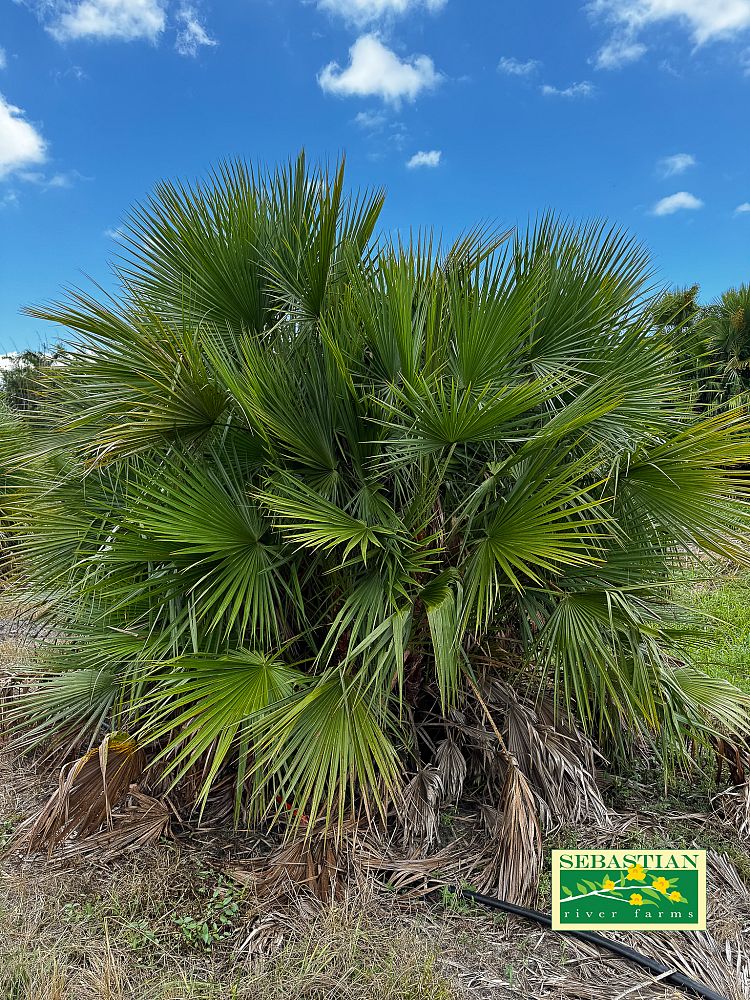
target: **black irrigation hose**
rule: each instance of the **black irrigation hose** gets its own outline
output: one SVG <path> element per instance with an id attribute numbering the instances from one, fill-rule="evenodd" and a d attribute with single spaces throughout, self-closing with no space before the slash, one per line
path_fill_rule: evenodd
<path id="1" fill-rule="evenodd" d="M 728 1000 L 709 988 L 632 949 L 625 945 L 592 932 L 571 930 L 559 932 L 606 949 L 619 956 L 635 963 L 660 977 L 664 983 L 671 984 L 706 1000 Z M 552 920 L 548 915 L 466 889 L 455 891 L 458 896 L 468 898 L 486 907 L 525 918 L 545 927 L 551 928 Z"/>

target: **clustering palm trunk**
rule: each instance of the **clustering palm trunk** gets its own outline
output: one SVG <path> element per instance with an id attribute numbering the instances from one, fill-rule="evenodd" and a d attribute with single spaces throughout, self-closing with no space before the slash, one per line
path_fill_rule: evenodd
<path id="1" fill-rule="evenodd" d="M 686 558 L 741 555 L 746 534 L 748 423 L 740 411 L 699 420 L 683 392 L 683 374 L 668 336 L 654 332 L 647 294 L 647 254 L 623 234 L 597 224 L 579 229 L 546 217 L 526 234 L 472 231 L 446 249 L 428 234 L 396 245 L 374 237 L 382 195 L 344 196 L 343 171 L 309 170 L 303 159 L 271 175 L 229 165 L 197 188 L 165 183 L 129 220 L 119 299 L 105 305 L 81 293 L 35 312 L 73 331 L 51 375 L 43 426 L 5 435 L 5 464 L 15 470 L 4 502 L 13 524 L 18 568 L 65 634 L 50 652 L 37 683 L 16 706 L 28 741 L 92 742 L 113 729 L 133 734 L 167 780 L 199 775 L 199 804 L 230 776 L 237 822 L 279 820 L 287 830 L 397 816 L 409 837 L 434 838 L 440 808 L 470 792 L 505 848 L 496 860 L 498 882 L 524 880 L 520 851 L 537 848 L 540 825 L 604 810 L 593 777 L 594 744 L 612 756 L 648 745 L 671 767 L 717 732 L 746 732 L 748 698 L 691 666 L 686 649 L 696 641 L 696 622 L 671 602 L 667 583 Z"/>

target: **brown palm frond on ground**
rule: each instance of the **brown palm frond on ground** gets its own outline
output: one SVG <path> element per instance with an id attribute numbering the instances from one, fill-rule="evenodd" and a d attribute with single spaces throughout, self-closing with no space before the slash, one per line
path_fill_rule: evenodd
<path id="1" fill-rule="evenodd" d="M 328 903 L 338 899 L 351 872 L 351 844 L 346 835 L 336 839 L 322 828 L 284 843 L 269 856 L 252 862 L 249 867 L 228 870 L 226 874 L 242 884 L 252 886 L 259 899 L 265 902 L 282 902 L 294 899 L 300 907 L 311 900 Z"/>
<path id="2" fill-rule="evenodd" d="M 59 849 L 62 859 L 74 857 L 86 860 L 90 863 L 106 864 L 118 858 L 159 842 L 163 837 L 168 836 L 172 814 L 169 809 L 162 801 L 142 792 L 135 785 L 131 787 L 126 803 L 112 811 L 111 825 L 96 833 L 83 837 L 77 837 Z"/>
<path id="3" fill-rule="evenodd" d="M 112 810 L 125 799 L 132 785 L 139 779 L 145 768 L 146 762 L 145 754 L 135 741 L 125 733 L 115 733 L 107 735 L 98 748 L 90 750 L 74 762 L 61 769 L 58 787 L 38 812 L 24 823 L 14 841 L 12 846 L 23 846 L 30 853 L 46 849 L 50 855 L 56 847 L 74 838 L 80 841 L 104 828 L 112 829 Z"/>
<path id="4" fill-rule="evenodd" d="M 641 953 L 648 955 L 717 992 L 729 1000 L 746 1000 L 750 993 L 750 950 L 746 943 L 747 939 L 737 938 L 731 941 L 724 941 L 710 930 L 703 932 L 689 932 L 660 934 L 656 946 L 653 934 L 642 933 L 617 935 L 622 941 Z"/>
<path id="5" fill-rule="evenodd" d="M 236 954 L 250 960 L 255 960 L 271 956 L 278 952 L 283 945 L 289 933 L 289 919 L 287 914 L 271 911 L 257 916 L 252 922 L 235 949 Z"/>

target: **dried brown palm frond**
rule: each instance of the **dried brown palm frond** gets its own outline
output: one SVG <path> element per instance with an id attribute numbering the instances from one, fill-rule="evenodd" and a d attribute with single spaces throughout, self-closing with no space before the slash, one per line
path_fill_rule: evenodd
<path id="1" fill-rule="evenodd" d="M 735 830 L 738 836 L 745 842 L 750 842 L 750 780 L 741 785 L 730 788 L 714 797 L 712 801 L 720 817 Z"/>
<path id="2" fill-rule="evenodd" d="M 288 841 L 268 857 L 251 862 L 250 867 L 230 869 L 226 874 L 242 884 L 252 886 L 261 901 L 278 903 L 294 899 L 296 904 L 304 907 L 311 900 L 328 903 L 339 897 L 351 871 L 351 843 L 346 836 L 336 838 L 320 829 Z"/>
<path id="3" fill-rule="evenodd" d="M 435 757 L 435 765 L 440 775 L 443 787 L 444 801 L 449 802 L 455 802 L 460 798 L 467 773 L 467 764 L 466 759 L 453 738 L 449 737 L 436 746 Z"/>
<path id="4" fill-rule="evenodd" d="M 534 898 L 537 887 L 542 854 L 542 831 L 534 793 L 526 777 L 513 760 L 507 760 L 505 781 L 497 823 L 497 839 L 483 853 L 483 867 L 475 876 L 475 882 L 479 890 L 519 904 L 527 903 Z"/>
<path id="5" fill-rule="evenodd" d="M 13 842 L 13 846 L 23 846 L 30 853 L 45 849 L 51 854 L 56 847 L 74 838 L 80 841 L 104 828 L 112 829 L 112 809 L 123 802 L 133 785 L 143 773 L 146 762 L 145 754 L 135 741 L 125 733 L 114 733 L 106 736 L 98 748 L 90 750 L 77 760 L 61 769 L 58 787 L 37 813 L 25 822 Z"/>
<path id="6" fill-rule="evenodd" d="M 723 784 L 723 774 L 725 765 L 728 771 L 730 784 L 737 786 L 745 784 L 750 774 L 750 754 L 747 749 L 746 740 L 732 739 L 721 737 L 714 740 L 714 751 L 716 756 L 717 766 L 716 781 L 717 785 Z"/>
<path id="7" fill-rule="evenodd" d="M 739 937 L 730 942 L 721 941 L 710 931 L 675 934 L 661 934 L 656 947 L 653 934 L 646 933 L 618 935 L 623 941 L 641 953 L 648 955 L 715 991 L 728 1000 L 746 1000 L 750 993 L 750 949 L 746 940 Z"/>
<path id="8" fill-rule="evenodd" d="M 105 864 L 159 842 L 163 837 L 168 836 L 172 814 L 164 802 L 142 792 L 134 784 L 125 803 L 113 811 L 110 825 L 96 833 L 83 837 L 78 837 L 60 848 L 60 856 L 65 859 L 73 857 L 94 863 Z"/>
<path id="9" fill-rule="evenodd" d="M 442 775 L 437 767 L 430 765 L 420 768 L 405 786 L 402 797 L 401 812 L 404 844 L 419 841 L 429 846 L 437 840 L 441 806 L 445 793 Z"/>
<path id="10" fill-rule="evenodd" d="M 523 903 L 533 898 L 537 888 L 542 852 L 542 830 L 536 796 L 516 757 L 509 749 L 496 721 L 496 712 L 488 704 L 487 692 L 483 693 L 470 677 L 469 682 L 496 742 L 496 752 L 490 764 L 493 773 L 498 771 L 498 761 L 503 766 L 496 839 L 482 854 L 483 866 L 474 879 L 480 891 L 491 892 L 512 902 Z"/>
<path id="11" fill-rule="evenodd" d="M 282 913 L 270 911 L 256 917 L 234 950 L 237 955 L 250 960 L 255 960 L 269 957 L 279 951 L 290 931 L 288 918 Z"/>
<path id="12" fill-rule="evenodd" d="M 491 708 L 504 716 L 503 732 L 508 750 L 515 758 L 541 804 L 540 810 L 546 830 L 563 823 L 593 822 L 605 826 L 609 823 L 609 814 L 596 781 L 596 757 L 591 741 L 576 729 L 553 722 L 553 715 L 547 706 L 536 708 L 521 699 L 509 685 L 494 679 L 489 694 Z"/>
<path id="13" fill-rule="evenodd" d="M 746 908 L 750 909 L 750 888 L 743 880 L 737 869 L 726 854 L 710 850 L 707 853 L 707 880 L 710 886 L 720 887 L 724 890 L 729 889 L 733 899 L 739 902 Z M 726 899 L 726 891 L 721 894 Z"/>

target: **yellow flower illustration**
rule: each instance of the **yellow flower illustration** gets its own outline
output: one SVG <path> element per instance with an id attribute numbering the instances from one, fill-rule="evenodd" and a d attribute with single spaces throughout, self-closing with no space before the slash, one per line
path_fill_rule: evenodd
<path id="1" fill-rule="evenodd" d="M 629 902 L 631 906 L 639 906 L 643 904 L 643 898 L 641 894 L 637 893 L 631 894 Z"/>
<path id="2" fill-rule="evenodd" d="M 669 899 L 674 902 L 679 902 L 681 899 L 681 893 L 678 891 L 672 891 L 669 895 Z"/>
<path id="3" fill-rule="evenodd" d="M 603 888 L 606 890 L 610 890 L 615 889 L 616 885 L 614 881 L 607 877 L 603 882 Z"/>
<path id="4" fill-rule="evenodd" d="M 646 876 L 646 871 L 640 863 L 628 866 L 627 879 L 630 880 L 644 881 Z"/>
<path id="5" fill-rule="evenodd" d="M 667 879 L 661 876 L 656 879 L 652 881 L 652 886 L 659 891 L 666 894 L 667 890 L 669 889 L 670 883 Z"/>

